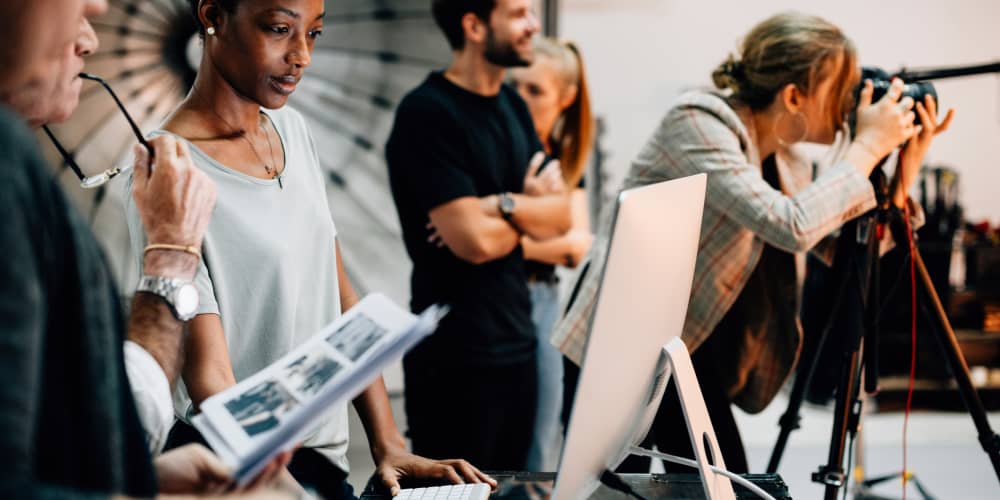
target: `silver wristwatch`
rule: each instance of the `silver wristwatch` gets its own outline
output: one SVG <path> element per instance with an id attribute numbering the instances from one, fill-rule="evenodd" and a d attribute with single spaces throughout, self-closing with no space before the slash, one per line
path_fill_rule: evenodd
<path id="1" fill-rule="evenodd" d="M 140 278 L 137 292 L 145 292 L 157 295 L 164 299 L 177 319 L 181 321 L 187 321 L 194 317 L 199 304 L 199 296 L 196 288 L 190 282 L 172 278 L 145 275 Z"/>

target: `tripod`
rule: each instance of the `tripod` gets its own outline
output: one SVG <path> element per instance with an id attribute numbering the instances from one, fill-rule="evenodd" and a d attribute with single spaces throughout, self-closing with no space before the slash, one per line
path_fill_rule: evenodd
<path id="1" fill-rule="evenodd" d="M 876 195 L 877 207 L 866 214 L 845 224 L 838 240 L 832 275 L 836 278 L 836 295 L 811 363 L 799 363 L 787 410 L 779 420 L 780 432 L 767 468 L 768 474 L 776 472 L 791 432 L 800 427 L 800 409 L 818 363 L 832 332 L 847 338 L 840 355 L 840 376 L 837 387 L 833 426 L 827 462 L 811 475 L 813 481 L 826 485 L 825 499 L 834 500 L 846 477 L 843 466 L 846 440 L 849 434 L 853 437 L 857 431 L 861 413 L 860 387 L 862 370 L 866 368 L 865 389 L 869 394 L 877 391 L 878 357 L 877 345 L 880 315 L 879 293 L 880 269 L 879 242 L 884 228 L 891 228 L 898 247 L 909 248 L 907 228 L 900 213 L 890 208 L 886 178 L 880 164 L 873 172 L 871 179 Z M 921 309 L 933 324 L 931 331 L 946 359 L 952 375 L 957 383 L 962 399 L 976 426 L 980 443 L 992 462 L 995 473 L 1000 481 L 1000 437 L 991 429 L 982 403 L 971 381 L 968 368 L 948 319 L 919 252 L 913 247 L 910 257 L 917 273 Z"/>

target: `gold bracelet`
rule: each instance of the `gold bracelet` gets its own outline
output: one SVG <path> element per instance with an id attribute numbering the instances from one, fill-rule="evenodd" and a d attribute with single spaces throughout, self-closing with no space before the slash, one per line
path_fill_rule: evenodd
<path id="1" fill-rule="evenodd" d="M 149 244 L 144 249 L 143 253 L 144 257 L 149 251 L 156 250 L 178 251 L 191 254 L 195 256 L 200 260 L 202 256 L 200 250 L 196 247 L 188 245 L 158 244 Z"/>

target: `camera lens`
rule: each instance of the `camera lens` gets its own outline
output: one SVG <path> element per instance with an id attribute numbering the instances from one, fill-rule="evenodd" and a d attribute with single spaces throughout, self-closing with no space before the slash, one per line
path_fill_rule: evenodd
<path id="1" fill-rule="evenodd" d="M 913 82 L 907 83 L 900 98 L 911 97 L 916 102 L 924 102 L 925 96 L 930 95 L 937 101 L 937 96 L 935 88 L 930 82 Z M 891 83 L 891 79 L 872 78 L 873 90 L 872 103 L 876 102 L 884 96 L 890 87 Z M 918 113 L 915 117 L 914 123 L 920 125 L 920 118 Z M 859 93 L 864 84 L 863 80 L 857 91 Z"/>

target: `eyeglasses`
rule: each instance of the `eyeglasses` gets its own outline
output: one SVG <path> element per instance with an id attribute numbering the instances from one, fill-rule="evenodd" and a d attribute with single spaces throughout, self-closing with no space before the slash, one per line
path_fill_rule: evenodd
<path id="1" fill-rule="evenodd" d="M 63 158 L 66 164 L 81 181 L 81 187 L 89 189 L 100 187 L 115 177 L 132 169 L 132 164 L 112 168 L 92 176 L 85 176 L 82 170 L 73 157 L 56 138 L 47 126 L 42 126 L 45 132 Z M 139 143 L 143 145 L 149 153 L 149 158 L 152 159 L 154 154 L 153 149 L 143 136 L 141 131 L 120 100 L 108 83 L 98 76 L 86 73 L 80 73 L 78 77 L 99 83 L 110 95 L 128 122 Z"/>

